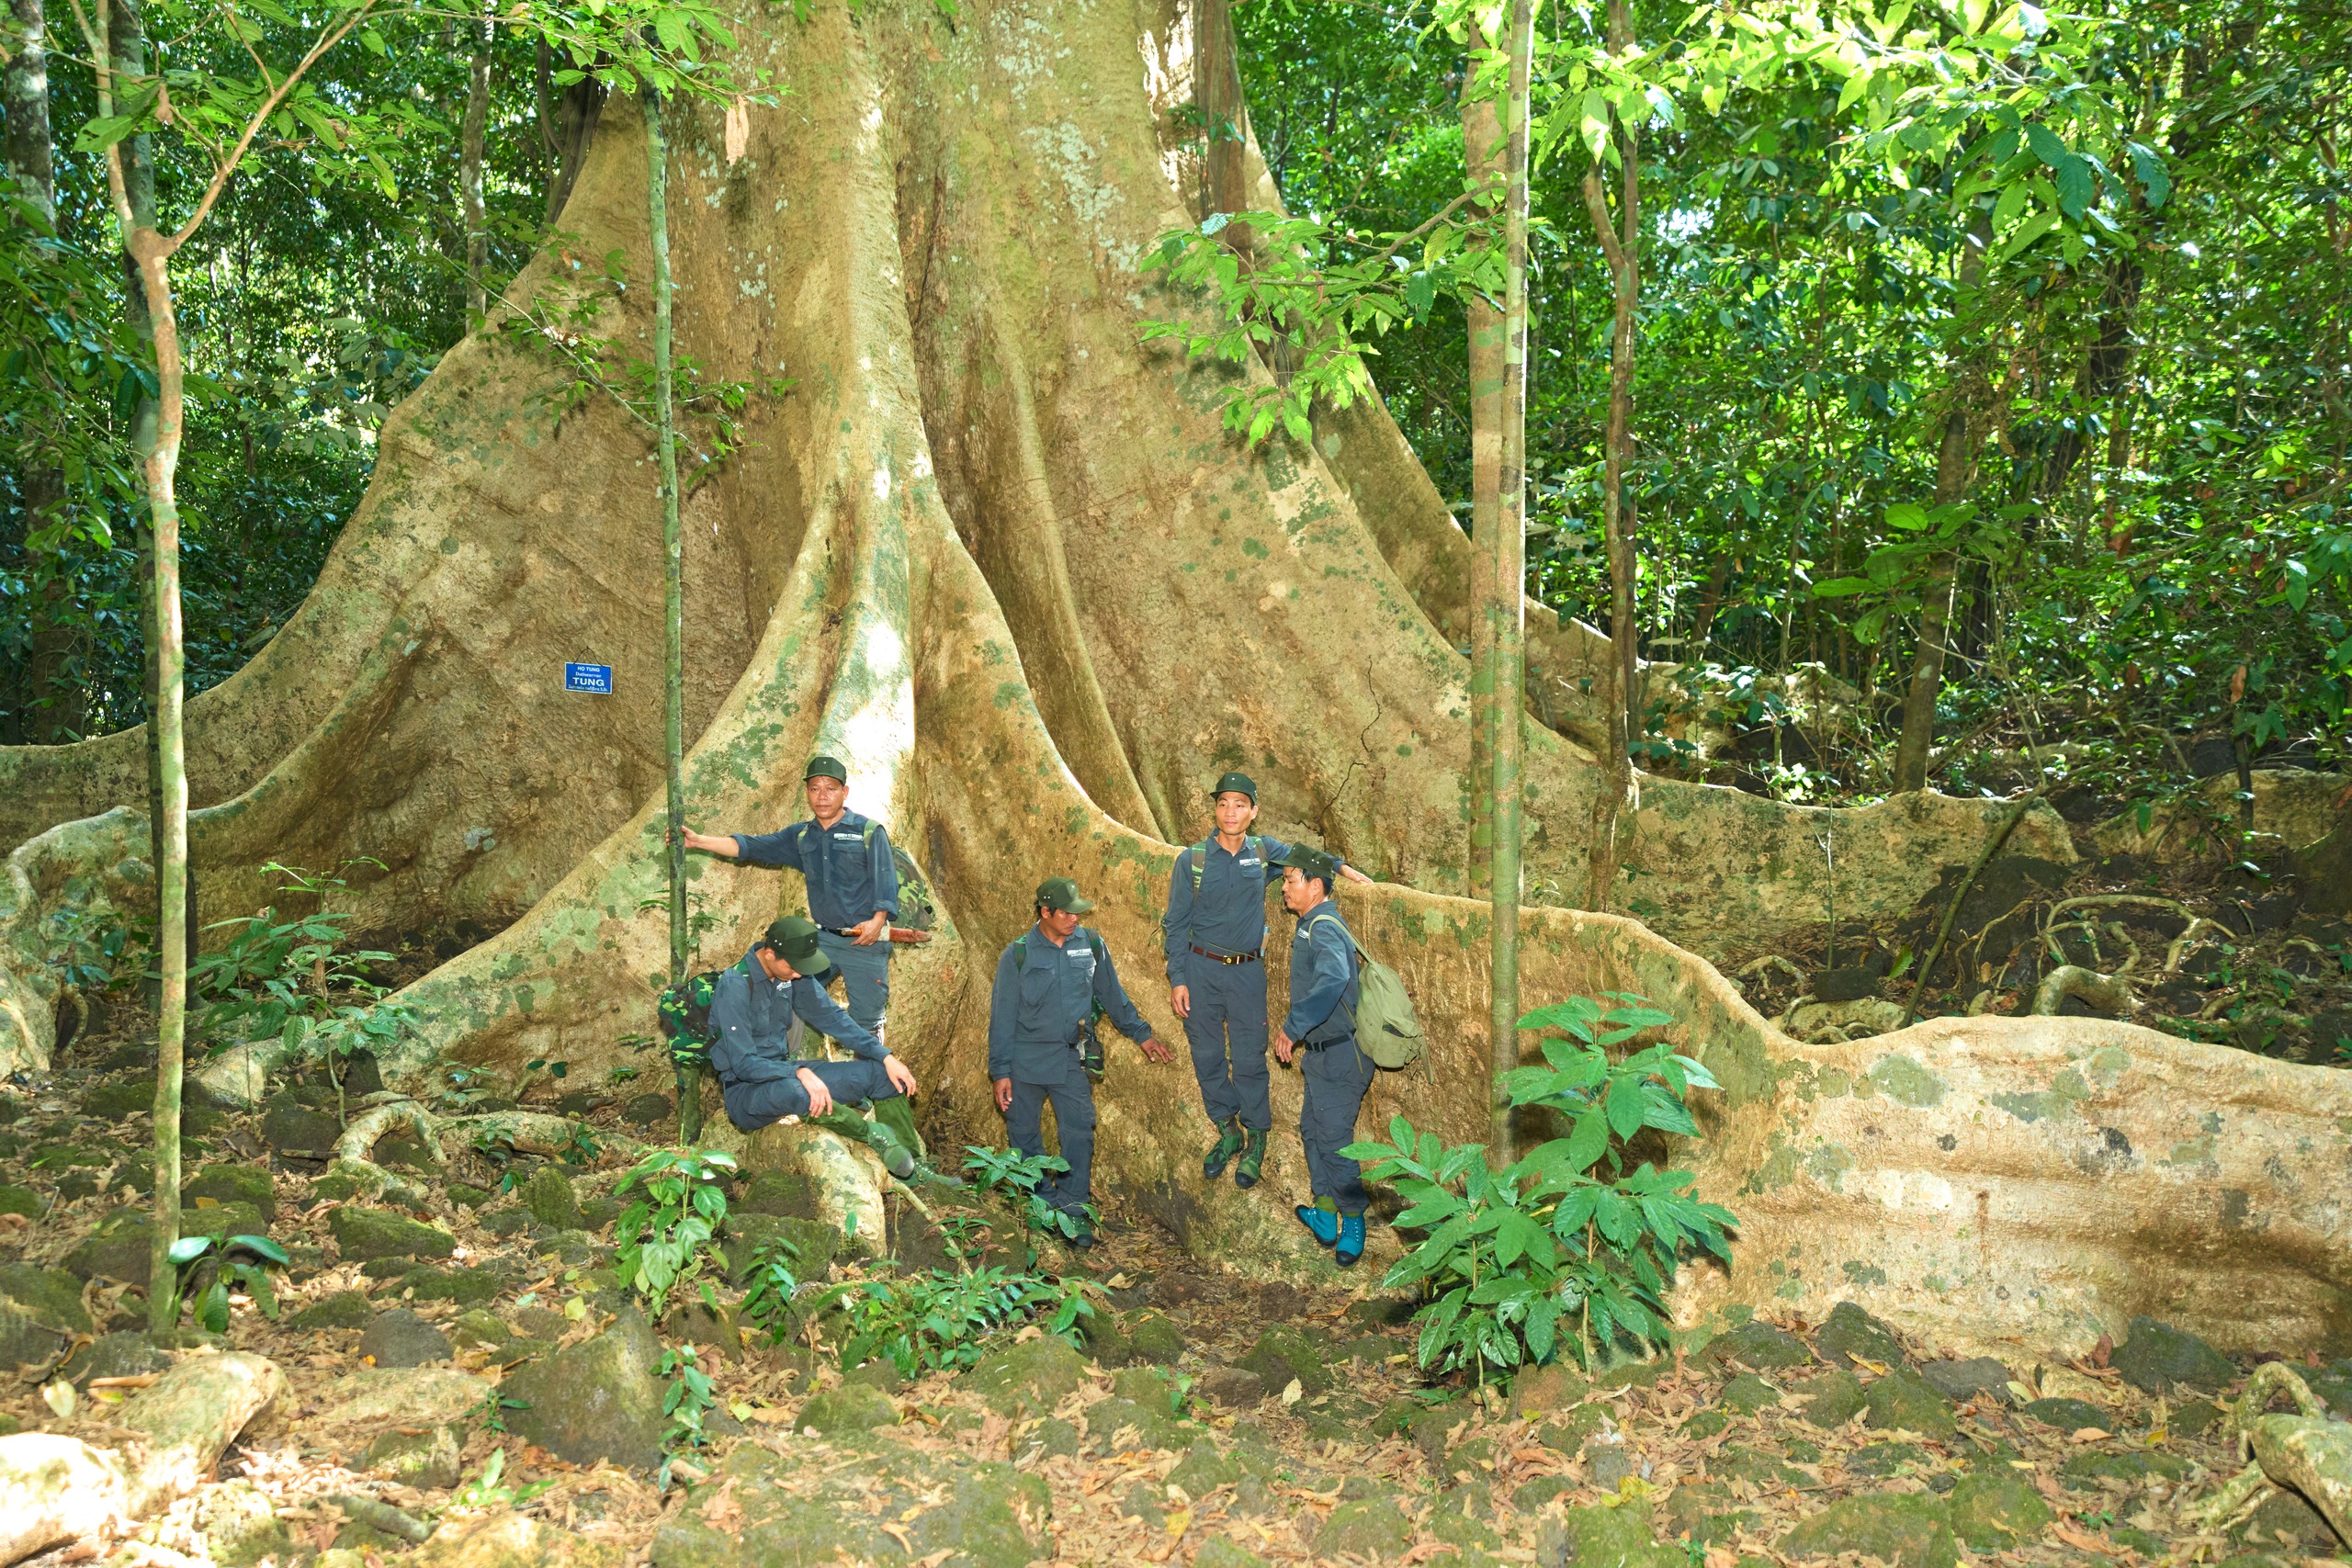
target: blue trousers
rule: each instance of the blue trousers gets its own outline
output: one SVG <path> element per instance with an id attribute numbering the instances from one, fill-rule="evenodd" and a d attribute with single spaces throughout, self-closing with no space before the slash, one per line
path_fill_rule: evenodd
<path id="1" fill-rule="evenodd" d="M 1271 1128 L 1272 1114 L 1269 1092 L 1267 984 L 1263 962 L 1227 964 L 1191 954 L 1185 970 L 1192 1006 L 1183 1022 L 1204 1107 L 1211 1121 L 1221 1123 L 1238 1115 L 1246 1128 L 1261 1132 Z"/>
<path id="2" fill-rule="evenodd" d="M 889 991 L 888 973 L 893 944 L 885 941 L 860 947 L 853 940 L 824 930 L 819 936 L 820 950 L 831 961 L 834 969 L 823 978 L 830 990 L 837 974 L 844 987 L 844 1009 L 854 1021 L 878 1036 L 883 1032 Z"/>
<path id="3" fill-rule="evenodd" d="M 1362 1101 L 1376 1069 L 1351 1036 L 1322 1048 L 1302 1050 L 1299 1055 L 1305 1088 L 1299 1127 L 1313 1192 L 1317 1198 L 1329 1197 L 1341 1215 L 1363 1214 L 1370 1198 L 1362 1181 L 1359 1163 L 1338 1153 L 1355 1140 L 1355 1127 Z"/>
<path id="4" fill-rule="evenodd" d="M 1050 1100 L 1056 1119 L 1061 1157 L 1069 1170 L 1037 1190 L 1049 1207 L 1067 1210 L 1091 1201 L 1091 1172 L 1097 1120 L 1091 1087 L 1075 1052 L 1064 1052 L 1069 1063 L 1064 1078 L 1051 1083 L 1028 1082 L 1021 1073 L 1012 1077 L 1011 1103 L 1006 1112 L 1007 1136 L 1013 1149 L 1032 1157 L 1046 1153 L 1042 1130 L 1042 1109 Z"/>
<path id="5" fill-rule="evenodd" d="M 766 1082 L 723 1086 L 724 1103 L 729 1120 L 740 1131 L 750 1132 L 773 1124 L 787 1115 L 808 1115 L 808 1095 L 795 1076 Z M 878 1101 L 899 1096 L 900 1091 L 889 1081 L 880 1063 L 854 1057 L 845 1061 L 797 1061 L 791 1066 L 808 1068 L 821 1081 L 839 1106 L 851 1106 L 862 1101 Z"/>

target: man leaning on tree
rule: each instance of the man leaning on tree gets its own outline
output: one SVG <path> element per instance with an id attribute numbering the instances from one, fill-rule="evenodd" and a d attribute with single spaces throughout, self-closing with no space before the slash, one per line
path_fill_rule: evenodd
<path id="1" fill-rule="evenodd" d="M 808 762 L 803 781 L 811 818 L 768 834 L 703 834 L 688 829 L 684 836 L 686 848 L 766 867 L 788 867 L 803 874 L 809 916 L 820 928 L 820 948 L 843 981 L 847 1016 L 877 1038 L 885 1034 L 891 946 L 888 929 L 899 914 L 899 880 L 887 828 L 847 808 L 847 769 L 837 758 L 820 754 Z"/>
<path id="2" fill-rule="evenodd" d="M 1234 1179 L 1240 1188 L 1253 1188 L 1261 1177 L 1272 1118 L 1266 1055 L 1270 1013 L 1263 951 L 1267 931 L 1266 896 L 1292 846 L 1279 839 L 1250 833 L 1258 811 L 1255 783 L 1243 773 L 1224 773 L 1213 792 L 1214 833 L 1176 856 L 1163 930 L 1172 1010 L 1184 1025 L 1204 1111 L 1219 1134 L 1202 1163 L 1204 1179 L 1216 1179 L 1238 1155 Z M 1367 884 L 1371 878 L 1340 862 L 1339 875 Z"/>

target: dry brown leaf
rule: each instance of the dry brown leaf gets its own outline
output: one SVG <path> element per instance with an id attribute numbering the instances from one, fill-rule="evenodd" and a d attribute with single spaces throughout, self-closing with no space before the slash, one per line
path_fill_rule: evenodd
<path id="1" fill-rule="evenodd" d="M 2050 1526 L 2051 1532 L 2065 1544 L 2079 1550 L 2112 1555 L 2116 1550 L 2115 1546 L 2104 1537 L 2091 1534 L 2061 1520 Z"/>
<path id="2" fill-rule="evenodd" d="M 734 1495 L 736 1478 L 730 1475 L 697 1511 L 705 1523 L 727 1534 L 733 1539 L 739 1539 L 744 1521 L 744 1512 Z"/>
<path id="3" fill-rule="evenodd" d="M 2070 1440 L 2077 1444 L 2102 1441 L 2110 1439 L 2111 1434 L 2105 1429 L 2094 1427 L 2086 1427 L 2074 1430 L 2070 1435 Z"/>
<path id="4" fill-rule="evenodd" d="M 910 1536 L 904 1527 L 894 1522 L 885 1522 L 878 1527 L 882 1532 L 889 1535 L 899 1543 L 902 1548 L 910 1556 L 913 1556 L 914 1549 Z"/>

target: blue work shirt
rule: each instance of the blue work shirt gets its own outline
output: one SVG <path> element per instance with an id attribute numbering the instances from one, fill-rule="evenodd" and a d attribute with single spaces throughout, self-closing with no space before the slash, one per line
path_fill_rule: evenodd
<path id="1" fill-rule="evenodd" d="M 1227 954 L 1262 952 L 1267 933 L 1266 896 L 1269 888 L 1279 886 L 1283 870 L 1278 863 L 1293 847 L 1276 837 L 1246 835 L 1239 853 L 1227 852 L 1214 835 L 1207 840 L 1198 892 L 1193 891 L 1193 860 L 1203 854 L 1204 845 L 1194 844 L 1178 853 L 1172 873 L 1169 906 L 1162 922 L 1170 986 L 1186 985 L 1192 945 Z"/>
<path id="2" fill-rule="evenodd" d="M 827 993 L 818 979 L 805 976 L 786 983 L 773 979 L 760 966 L 755 947 L 736 965 L 721 973 L 716 984 L 709 1016 L 712 1038 L 710 1060 L 724 1084 L 752 1084 L 794 1078 L 796 1070 L 786 1044 L 790 1019 L 796 1013 L 809 1025 L 850 1049 L 855 1055 L 878 1062 L 889 1053 L 880 1040 L 854 1021 Z"/>
<path id="3" fill-rule="evenodd" d="M 860 925 L 880 910 L 895 921 L 899 915 L 899 881 L 887 829 L 854 812 L 846 811 L 829 829 L 809 818 L 767 835 L 733 834 L 741 859 L 752 864 L 797 869 L 804 874 L 809 916 L 818 925 L 835 931 Z"/>
<path id="4" fill-rule="evenodd" d="M 1354 942 L 1333 901 L 1327 898 L 1300 918 L 1291 951 L 1290 984 L 1292 1002 L 1282 1029 L 1296 1043 L 1320 1045 L 1352 1036 L 1360 989 Z"/>
<path id="5" fill-rule="evenodd" d="M 1112 1023 L 1137 1044 L 1152 1038 L 1152 1031 L 1122 988 L 1107 947 L 1098 933 L 1081 926 L 1058 947 L 1035 925 L 1001 954 L 993 983 L 989 1039 L 989 1075 L 993 1079 L 1019 1077 L 1023 1082 L 1063 1083 L 1081 1029 L 1098 1002 Z"/>

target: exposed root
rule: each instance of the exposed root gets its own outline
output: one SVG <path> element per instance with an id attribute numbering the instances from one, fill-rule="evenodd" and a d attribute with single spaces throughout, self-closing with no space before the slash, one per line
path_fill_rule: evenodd
<path id="1" fill-rule="evenodd" d="M 2352 1424 L 2328 1418 L 2324 1407 L 2296 1371 L 2283 1362 L 2260 1365 L 2233 1408 L 2232 1418 L 2255 1462 L 2199 1511 L 2208 1528 L 2227 1528 L 2253 1511 L 2274 1487 L 2294 1491 L 2318 1510 L 2341 1539 L 2352 1540 Z M 2282 1392 L 2294 1401 L 2299 1414 L 2265 1415 L 2265 1406 Z"/>
<path id="2" fill-rule="evenodd" d="M 2063 1000 L 2071 996 L 2089 1006 L 2110 1013 L 2123 1014 L 2136 1010 L 2139 999 L 2123 976 L 2103 974 L 2076 965 L 2061 964 L 2043 976 L 2034 997 L 2030 1013 L 2039 1016 L 2055 1016 Z"/>
<path id="3" fill-rule="evenodd" d="M 2112 971 L 2118 976 L 2131 975 L 2142 957 L 2139 946 L 2120 923 L 2110 922 L 2103 928 L 2095 921 L 2086 919 L 2045 927 L 2043 933 L 2043 944 L 2050 956 L 2064 964 L 2066 956 L 2057 939 L 2062 931 L 2082 931 L 2091 946 L 2093 958 L 2103 960 L 2104 956 L 2098 951 L 2098 938 L 2103 929 L 2106 935 L 2122 943 L 2128 951 L 2126 961 Z"/>
<path id="4" fill-rule="evenodd" d="M 522 1152 L 552 1156 L 574 1146 L 582 1130 L 579 1122 L 549 1113 L 509 1111 L 455 1116 L 437 1115 L 412 1099 L 394 1099 L 368 1110 L 350 1122 L 334 1148 L 336 1160 L 356 1166 L 374 1166 L 370 1152 L 378 1142 L 397 1124 L 407 1124 L 436 1162 L 447 1162 L 439 1140 L 452 1134 L 465 1134 L 478 1140 L 487 1136 Z M 636 1140 L 610 1133 L 599 1133 L 600 1140 L 633 1151 L 644 1146 Z"/>
<path id="5" fill-rule="evenodd" d="M 2225 929 L 2202 916 L 2194 916 L 2180 934 L 2168 944 L 2163 973 L 2166 976 L 2176 974 L 2199 937 L 2206 931 L 2224 936 L 2230 935 Z"/>
<path id="6" fill-rule="evenodd" d="M 1762 956 L 1739 968 L 1733 976 L 1736 980 L 1742 980 L 1760 975 L 1765 969 L 1776 966 L 1792 978 L 1801 986 L 1806 983 L 1807 977 L 1803 970 L 1790 959 L 1776 953 Z"/>

